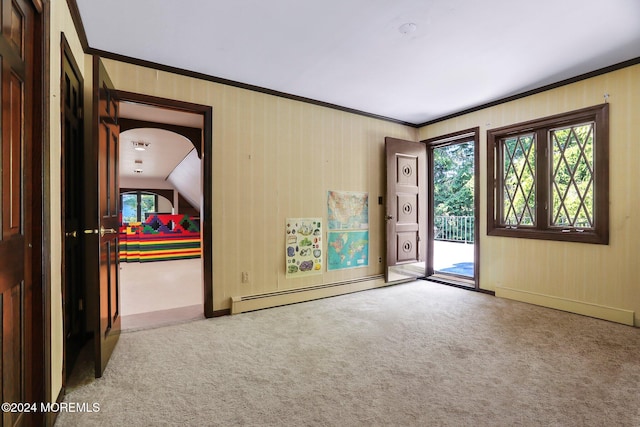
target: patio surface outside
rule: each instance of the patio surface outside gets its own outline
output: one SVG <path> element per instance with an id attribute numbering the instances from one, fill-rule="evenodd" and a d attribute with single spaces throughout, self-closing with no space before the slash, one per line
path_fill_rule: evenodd
<path id="1" fill-rule="evenodd" d="M 470 277 L 474 276 L 474 243 L 453 242 L 440 240 L 434 240 L 434 270 L 439 272 L 456 274 Z"/>

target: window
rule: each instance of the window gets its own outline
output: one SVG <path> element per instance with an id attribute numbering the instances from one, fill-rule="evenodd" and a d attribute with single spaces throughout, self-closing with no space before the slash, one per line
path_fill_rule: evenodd
<path id="1" fill-rule="evenodd" d="M 488 218 L 487 233 L 491 235 L 608 244 L 608 133 L 608 104 L 601 105 L 533 121 L 487 131 L 488 201 Z"/>
<path id="2" fill-rule="evenodd" d="M 144 221 L 148 212 L 156 212 L 158 204 L 158 195 L 139 191 L 124 193 L 121 195 L 122 217 L 122 223 L 140 222 Z"/>

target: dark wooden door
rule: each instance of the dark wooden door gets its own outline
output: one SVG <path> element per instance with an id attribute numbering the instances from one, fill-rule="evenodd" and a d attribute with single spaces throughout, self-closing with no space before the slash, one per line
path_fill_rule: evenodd
<path id="1" fill-rule="evenodd" d="M 395 270 L 402 272 L 401 276 L 412 277 L 423 277 L 425 273 L 424 264 L 426 252 L 427 197 L 426 190 L 426 148 L 424 144 L 387 137 L 385 141 L 387 172 L 387 201 L 386 228 L 387 232 L 386 273 L 386 281 L 393 281 L 389 274 L 390 268 L 398 266 L 404 267 Z"/>
<path id="2" fill-rule="evenodd" d="M 61 96 L 63 113 L 62 130 L 63 145 L 62 204 L 64 208 L 63 273 L 64 317 L 64 332 L 65 338 L 64 361 L 65 379 L 70 376 L 76 360 L 86 340 L 85 292 L 83 266 L 83 219 L 82 215 L 84 202 L 83 197 L 83 110 L 83 85 L 81 75 L 65 41 L 62 55 L 63 59 L 63 72 Z"/>
<path id="3" fill-rule="evenodd" d="M 2 402 L 28 402 L 34 398 L 30 383 L 33 362 L 30 348 L 33 338 L 34 328 L 43 326 L 33 324 L 32 300 L 34 296 L 31 258 L 32 238 L 32 153 L 33 142 L 32 137 L 33 106 L 34 33 L 35 10 L 30 2 L 22 0 L 1 0 L 0 64 L 1 96 L 2 101 L 0 105 L 1 141 L 0 159 L 1 163 L 0 186 L 0 325 L 1 358 L 0 369 Z M 2 427 L 27 424 L 27 413 L 2 412 Z"/>
<path id="4" fill-rule="evenodd" d="M 94 320 L 95 362 L 95 377 L 101 377 L 119 338 L 121 321 L 120 314 L 119 265 L 118 254 L 119 206 L 118 156 L 119 150 L 118 101 L 112 84 L 101 61 L 94 55 L 93 64 L 93 81 L 94 97 L 93 101 L 95 140 L 85 145 L 85 184 L 86 188 L 85 207 L 86 217 L 85 242 L 86 265 L 92 310 L 90 315 Z"/>

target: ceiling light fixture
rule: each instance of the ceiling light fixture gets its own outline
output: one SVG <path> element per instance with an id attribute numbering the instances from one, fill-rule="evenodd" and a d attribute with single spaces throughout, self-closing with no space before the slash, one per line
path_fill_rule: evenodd
<path id="1" fill-rule="evenodd" d="M 398 28 L 399 32 L 404 35 L 412 33 L 416 31 L 417 27 L 418 26 L 414 23 L 405 23 Z"/>
<path id="2" fill-rule="evenodd" d="M 148 148 L 150 144 L 145 142 L 139 141 L 133 141 L 132 143 L 135 150 L 139 151 L 143 151 L 147 149 L 145 148 Z"/>

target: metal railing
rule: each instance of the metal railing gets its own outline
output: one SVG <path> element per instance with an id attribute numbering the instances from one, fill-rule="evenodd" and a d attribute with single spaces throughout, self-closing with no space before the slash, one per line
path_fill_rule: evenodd
<path id="1" fill-rule="evenodd" d="M 474 216 L 434 216 L 434 240 L 435 240 L 470 243 L 474 242 Z"/>

